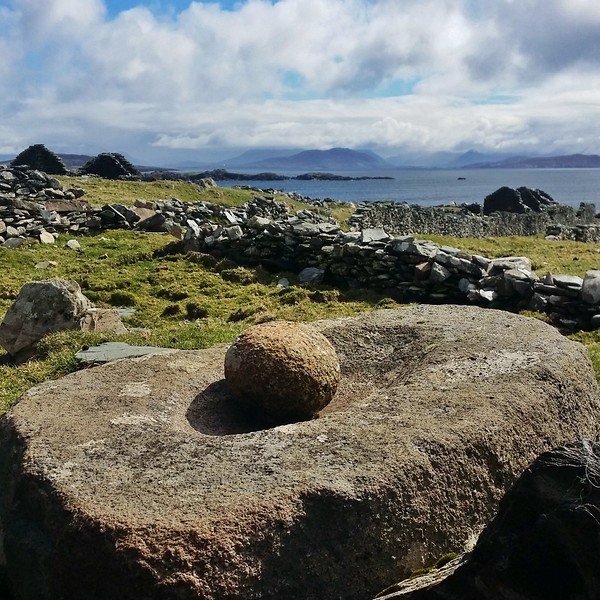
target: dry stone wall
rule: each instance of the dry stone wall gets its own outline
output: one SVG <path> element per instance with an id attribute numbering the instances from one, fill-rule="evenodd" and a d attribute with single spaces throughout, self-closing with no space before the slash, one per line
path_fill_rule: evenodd
<path id="1" fill-rule="evenodd" d="M 524 213 L 498 212 L 487 215 L 482 214 L 480 205 L 457 207 L 425 207 L 401 203 L 372 202 L 360 204 L 350 221 L 359 228 L 383 227 L 386 231 L 399 235 L 447 235 L 455 237 L 472 237 L 476 238 L 491 236 L 497 237 L 514 235 L 523 236 L 534 235 L 546 232 L 548 228 L 559 226 L 573 228 L 593 224 L 595 217 L 595 204 L 582 204 L 579 209 L 564 205 L 551 205 L 539 212 L 531 211 Z"/>
<path id="2" fill-rule="evenodd" d="M 508 310 L 528 309 L 546 313 L 558 324 L 569 329 L 600 327 L 600 271 L 589 271 L 584 278 L 546 273 L 542 278 L 533 271 L 531 261 L 526 257 L 511 257 L 492 259 L 466 253 L 458 249 L 409 236 L 392 237 L 381 228 L 365 229 L 359 232 L 343 232 L 338 224 L 308 221 L 295 215 L 283 220 L 253 217 L 240 224 L 226 226 L 211 224 L 189 227 L 178 249 L 184 252 L 196 251 L 227 257 L 241 264 L 261 264 L 281 269 L 298 271 L 312 281 L 323 280 L 342 287 L 364 287 L 382 290 L 400 302 L 469 303 Z"/>
<path id="3" fill-rule="evenodd" d="M 229 258 L 241 264 L 261 265 L 299 273 L 299 282 L 325 282 L 342 287 L 362 287 L 379 289 L 401 302 L 466 303 L 514 311 L 528 309 L 546 313 L 560 326 L 573 329 L 600 327 L 600 270 L 589 271 L 583 278 L 563 275 L 545 274 L 542 278 L 532 270 L 531 260 L 523 256 L 492 260 L 418 238 L 412 234 L 393 237 L 384 227 L 368 227 L 370 217 L 362 219 L 360 231 L 343 232 L 338 223 L 309 210 L 291 213 L 285 204 L 260 196 L 238 208 L 227 208 L 206 202 L 183 203 L 175 199 L 156 202 L 138 202 L 134 209 L 118 204 L 108 204 L 101 208 L 90 208 L 76 199 L 84 193 L 79 188 L 64 189 L 58 181 L 40 172 L 16 168 L 0 168 L 0 242 L 6 247 L 18 247 L 26 238 L 58 233 L 89 234 L 105 229 L 128 228 L 143 231 L 167 231 L 184 238 L 170 249 L 179 252 L 201 252 Z M 432 233 L 428 226 L 445 223 L 444 227 L 435 231 L 460 237 L 467 229 L 492 235 L 488 217 L 462 215 L 462 226 L 456 213 L 403 205 L 389 206 L 379 203 L 373 214 L 385 214 L 384 205 L 398 219 L 405 214 L 408 229 Z M 586 232 L 591 237 L 598 234 L 598 226 L 576 223 L 576 219 L 589 220 L 594 212 L 585 206 L 579 213 L 568 207 L 559 207 L 552 213 L 556 219 L 562 213 L 567 224 L 556 230 L 561 236 L 574 234 L 565 232 Z M 504 213 L 497 216 L 495 228 L 502 220 L 513 233 L 525 234 L 524 229 L 512 228 L 511 224 L 526 223 L 541 227 L 548 215 L 533 214 L 517 215 Z M 149 216 L 143 218 L 137 213 L 148 210 Z"/>

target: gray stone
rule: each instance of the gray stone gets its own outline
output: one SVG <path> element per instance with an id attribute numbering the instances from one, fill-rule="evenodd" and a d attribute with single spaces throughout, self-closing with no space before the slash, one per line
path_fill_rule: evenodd
<path id="1" fill-rule="evenodd" d="M 137 357 L 155 354 L 170 353 L 176 351 L 169 348 L 165 348 L 146 346 L 132 346 L 123 342 L 106 342 L 96 346 L 81 350 L 74 355 L 79 362 L 100 364 L 122 359 Z"/>
<path id="2" fill-rule="evenodd" d="M 39 235 L 39 239 L 42 244 L 51 244 L 55 243 L 55 237 L 50 233 L 44 230 L 42 230 Z"/>
<path id="3" fill-rule="evenodd" d="M 38 269 L 43 270 L 51 267 L 55 267 L 59 264 L 55 261 L 42 261 L 37 263 L 36 262 L 35 268 Z"/>
<path id="4" fill-rule="evenodd" d="M 24 237 L 14 237 L 7 239 L 2 245 L 4 248 L 9 249 L 15 249 L 21 247 L 25 242 L 26 241 Z"/>
<path id="5" fill-rule="evenodd" d="M 584 302 L 595 305 L 600 304 L 600 270 L 588 270 L 585 275 L 583 281 L 581 293 L 581 297 Z"/>
<path id="6" fill-rule="evenodd" d="M 230 240 L 235 241 L 241 239 L 243 236 L 243 232 L 242 228 L 238 225 L 237 225 L 230 227 L 225 230 L 227 235 Z"/>
<path id="7" fill-rule="evenodd" d="M 385 241 L 389 240 L 391 236 L 384 230 L 380 228 L 369 228 L 361 230 L 361 239 L 362 243 L 368 243 L 381 241 Z"/>
<path id="8" fill-rule="evenodd" d="M 263 230 L 267 228 L 271 224 L 271 220 L 267 218 L 256 216 L 254 216 L 247 220 L 247 226 L 252 229 Z"/>
<path id="9" fill-rule="evenodd" d="M 468 279 L 466 278 L 462 278 L 459 280 L 458 287 L 460 292 L 464 294 L 467 294 L 472 291 L 477 289 L 475 284 Z"/>
<path id="10" fill-rule="evenodd" d="M 19 231 L 14 226 L 10 225 L 8 227 L 7 225 L 5 232 L 5 236 L 6 238 L 10 238 L 19 236 Z"/>
<path id="11" fill-rule="evenodd" d="M 511 257 L 504 257 L 490 260 L 490 268 L 489 272 L 493 275 L 506 270 L 513 269 L 519 269 L 527 271 L 532 271 L 532 265 L 531 261 L 528 257 L 518 256 Z"/>
<path id="12" fill-rule="evenodd" d="M 433 263 L 431 269 L 429 278 L 430 282 L 435 283 L 441 283 L 445 281 L 450 278 L 451 274 L 445 267 L 437 263 Z"/>
<path id="13" fill-rule="evenodd" d="M 92 589 L 96 598 L 208 600 L 262 598 L 282 598 L 363 600 L 448 551 L 458 552 L 494 514 L 504 493 L 535 456 L 569 439 L 596 433 L 600 409 L 595 378 L 584 348 L 538 320 L 476 307 L 417 306 L 312 324 L 335 346 L 343 372 L 337 394 L 318 419 L 263 429 L 248 414 L 238 411 L 222 377 L 226 347 L 151 355 L 86 369 L 28 390 L 0 421 L 0 483 L 1 575 L 19 600 L 81 599 Z"/>
<path id="14" fill-rule="evenodd" d="M 581 277 L 568 275 L 554 275 L 554 284 L 559 287 L 574 288 L 581 288 L 583 284 L 583 280 Z"/>
<path id="15" fill-rule="evenodd" d="M 314 267 L 307 267 L 300 272 L 297 277 L 299 283 L 304 284 L 316 284 L 322 282 L 325 272 L 325 270 Z"/>
<path id="16" fill-rule="evenodd" d="M 529 308 L 534 311 L 541 312 L 545 312 L 548 305 L 548 301 L 546 297 L 541 294 L 536 292 L 533 295 L 529 302 Z"/>
<path id="17" fill-rule="evenodd" d="M 66 281 L 58 279 L 53 279 L 46 281 L 26 283 L 21 289 L 15 301 L 9 308 L 0 327 L 0 344 L 10 354 L 14 356 L 29 351 L 38 341 L 51 332 L 78 328 L 85 313 L 91 307 L 88 299 L 82 294 L 78 284 L 72 281 Z"/>
<path id="18" fill-rule="evenodd" d="M 79 242 L 75 239 L 69 239 L 65 245 L 65 247 L 66 247 L 73 250 L 80 250 L 81 246 Z"/>

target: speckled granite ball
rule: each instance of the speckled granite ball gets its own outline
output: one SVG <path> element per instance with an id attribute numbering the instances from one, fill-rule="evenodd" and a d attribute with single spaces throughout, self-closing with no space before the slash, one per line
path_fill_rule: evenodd
<path id="1" fill-rule="evenodd" d="M 340 364 L 334 348 L 325 336 L 308 325 L 292 322 L 276 321 L 250 327 L 240 335 L 228 350 L 225 357 L 225 378 L 230 390 L 241 405 L 254 411 L 259 415 L 281 422 L 291 422 L 311 418 L 331 401 L 335 394 L 340 378 Z"/>

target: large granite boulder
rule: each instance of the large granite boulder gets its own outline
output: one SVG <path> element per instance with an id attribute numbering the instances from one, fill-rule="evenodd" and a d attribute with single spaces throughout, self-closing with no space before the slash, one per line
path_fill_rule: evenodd
<path id="1" fill-rule="evenodd" d="M 22 286 L 17 297 L 8 310 L 0 326 L 0 345 L 11 355 L 17 357 L 28 351 L 41 339 L 47 334 L 52 332 L 77 328 L 85 314 L 91 307 L 89 301 L 83 294 L 77 282 L 57 279 L 52 279 L 47 281 L 29 282 Z"/>
<path id="2" fill-rule="evenodd" d="M 385 599 L 400 598 L 407 600 L 561 600 L 569 599 L 594 600 L 600 597 L 600 444 L 593 441 L 580 441 L 542 454 L 524 473 L 502 500 L 497 514 L 481 535 L 472 553 L 462 557 L 430 576 L 400 584 L 395 592 L 381 595 Z"/>
<path id="3" fill-rule="evenodd" d="M 253 326 L 238 336 L 226 353 L 224 366 L 227 385 L 239 403 L 259 418 L 281 423 L 309 419 L 330 403 L 334 396 L 340 379 L 340 365 L 334 348 L 325 336 L 313 328 L 303 324 L 283 321 L 276 321 Z"/>
<path id="4" fill-rule="evenodd" d="M 342 367 L 338 393 L 317 419 L 261 429 L 236 409 L 222 375 L 226 346 L 128 359 L 84 370 L 29 390 L 0 421 L 0 577 L 20 600 L 90 599 L 157 600 L 164 598 L 222 600 L 266 598 L 363 600 L 448 551 L 460 552 L 492 517 L 501 498 L 535 456 L 579 435 L 592 435 L 597 431 L 600 407 L 594 374 L 585 350 L 543 322 L 493 310 L 454 306 L 416 306 L 312 324 L 334 345 Z"/>

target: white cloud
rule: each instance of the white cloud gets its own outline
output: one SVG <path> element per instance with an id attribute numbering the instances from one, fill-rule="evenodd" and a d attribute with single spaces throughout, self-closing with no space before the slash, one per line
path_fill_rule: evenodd
<path id="1" fill-rule="evenodd" d="M 598 109 L 600 101 L 600 4 L 591 0 L 532 0 L 518 3 L 507 0 L 327 0 L 248 0 L 233 10 L 221 10 L 218 5 L 193 2 L 182 13 L 158 15 L 140 6 L 109 20 L 102 0 L 14 0 L 0 5 L 0 89 L 4 99 L 0 106 L 4 147 L 18 151 L 29 143 L 43 142 L 62 151 L 79 148 L 124 150 L 141 157 L 160 148 L 271 146 L 324 147 L 345 145 L 438 150 L 474 146 L 479 148 L 600 152 Z M 404 89 L 403 96 L 378 98 L 379 90 Z"/>

